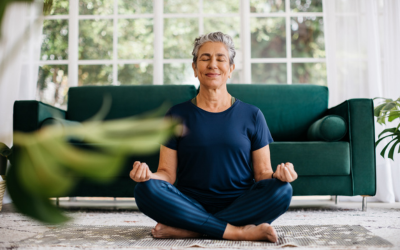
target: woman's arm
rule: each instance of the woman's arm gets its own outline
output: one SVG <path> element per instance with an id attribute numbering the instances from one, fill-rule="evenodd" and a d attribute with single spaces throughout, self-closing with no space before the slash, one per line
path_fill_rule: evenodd
<path id="1" fill-rule="evenodd" d="M 176 181 L 177 161 L 177 151 L 161 145 L 160 150 L 160 156 L 158 169 L 156 173 L 152 173 L 146 163 L 142 163 L 137 161 L 133 164 L 133 168 L 130 173 L 130 178 L 137 182 L 142 182 L 146 181 L 150 179 L 155 179 L 164 180 L 172 184 Z"/>
<path id="2" fill-rule="evenodd" d="M 264 179 L 268 179 L 272 178 L 273 171 L 271 166 L 269 145 L 266 145 L 266 146 L 257 150 L 253 151 L 252 152 L 252 160 L 254 172 L 254 177 L 256 182 L 257 182 Z"/>
<path id="3" fill-rule="evenodd" d="M 271 166 L 270 155 L 269 145 L 252 152 L 252 157 L 254 172 L 254 177 L 256 182 L 264 179 L 268 179 L 272 178 L 272 174 L 274 173 L 273 178 L 275 178 L 285 182 L 291 182 L 297 179 L 298 175 L 294 169 L 293 164 L 289 162 L 285 163 L 286 164 L 282 163 L 278 165 L 275 174 L 273 171 Z"/>

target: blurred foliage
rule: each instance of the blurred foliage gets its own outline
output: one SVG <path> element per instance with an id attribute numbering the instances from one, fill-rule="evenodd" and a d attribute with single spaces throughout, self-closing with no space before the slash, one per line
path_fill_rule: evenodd
<path id="1" fill-rule="evenodd" d="M 79 0 L 79 14 L 82 15 L 112 15 L 114 12 L 114 0 Z"/>
<path id="2" fill-rule="evenodd" d="M 153 19 L 120 19 L 118 22 L 118 59 L 152 59 L 154 52 L 154 46 Z"/>
<path id="3" fill-rule="evenodd" d="M 285 12 L 285 0 L 250 0 L 250 12 L 257 13 L 266 13 L 281 12 Z"/>
<path id="4" fill-rule="evenodd" d="M 164 13 L 199 13 L 199 2 L 197 1 L 177 0 L 164 0 Z M 163 0 L 159 0 L 161 1 Z"/>
<path id="5" fill-rule="evenodd" d="M 251 58 L 286 58 L 286 36 L 285 17 L 269 17 L 267 18 L 250 18 L 251 44 Z"/>
<path id="6" fill-rule="evenodd" d="M 164 58 L 168 59 L 179 58 L 192 58 L 193 43 L 195 38 L 198 37 L 198 28 L 199 30 L 198 18 L 165 18 L 164 21 L 164 37 L 163 41 L 164 45 Z"/>
<path id="7" fill-rule="evenodd" d="M 99 182 L 111 182 L 130 155 L 135 154 L 144 155 L 156 152 L 159 148 L 161 143 L 165 143 L 171 136 L 181 129 L 178 121 L 163 117 L 170 106 L 165 104 L 156 110 L 139 116 L 107 121 L 102 121 L 98 118 L 104 118 L 110 107 L 111 103 L 109 99 L 98 114 L 93 118 L 79 125 L 71 126 L 48 126 L 31 133 L 14 132 L 14 151 L 10 159 L 12 166 L 7 174 L 7 186 L 15 207 L 24 214 L 42 222 L 56 224 L 65 222 L 69 219 L 52 205 L 49 198 L 54 197 L 66 196 L 78 182 L 79 178 L 84 178 Z M 72 138 L 91 147 L 89 149 L 84 149 L 73 145 L 65 138 Z"/>
<path id="8" fill-rule="evenodd" d="M 47 60 L 64 60 L 68 59 L 68 20 L 61 19 L 59 20 L 44 20 L 43 25 L 43 30 L 41 51 L 41 55 L 40 59 L 44 61 Z"/>
<path id="9" fill-rule="evenodd" d="M 215 13 L 221 14 L 224 13 L 239 13 L 240 0 L 203 0 L 203 13 L 208 13 L 206 14 Z"/>
<path id="10" fill-rule="evenodd" d="M 252 83 L 257 83 L 278 84 L 286 84 L 287 82 L 287 67 L 286 63 L 252 63 L 251 69 L 252 75 Z"/>
<path id="11" fill-rule="evenodd" d="M 323 11 L 322 6 L 322 0 L 290 0 L 290 7 L 292 12 L 321 12 Z"/>
<path id="12" fill-rule="evenodd" d="M 382 157 L 385 157 L 385 153 L 391 143 L 393 143 L 388 153 L 388 157 L 394 161 L 394 158 L 393 158 L 396 146 L 400 144 L 400 97 L 396 100 L 391 99 L 389 98 L 377 97 L 372 100 L 380 99 L 384 102 L 377 105 L 375 105 L 374 112 L 374 116 L 377 117 L 377 122 L 382 125 L 386 125 L 386 122 L 390 123 L 399 118 L 399 124 L 394 128 L 389 128 L 384 130 L 379 134 L 378 138 L 381 138 L 375 143 L 375 147 L 386 138 L 391 137 L 392 140 L 384 147 L 380 153 Z M 400 145 L 399 147 L 398 153 L 400 153 Z M 387 134 L 384 136 L 382 135 Z"/>
<path id="13" fill-rule="evenodd" d="M 79 59 L 83 60 L 90 59 L 88 60 L 105 59 L 112 59 L 113 55 L 113 20 L 79 20 Z"/>
<path id="14" fill-rule="evenodd" d="M 118 0 L 118 13 L 121 14 L 142 14 L 149 13 L 149 14 L 153 13 L 153 1 L 147 0 Z"/>
<path id="15" fill-rule="evenodd" d="M 292 80 L 293 84 L 298 84 L 296 83 L 305 84 L 313 84 L 327 86 L 327 77 L 326 64 L 324 63 L 293 63 L 292 66 Z"/>
<path id="16" fill-rule="evenodd" d="M 56 107 L 62 108 L 66 108 L 67 103 L 68 81 L 68 65 L 43 65 L 39 67 L 38 81 L 37 88 L 37 99 Z"/>
<path id="17" fill-rule="evenodd" d="M 199 83 L 198 79 L 194 77 L 194 74 L 191 63 L 171 63 L 169 64 L 164 64 L 164 84 L 168 85 L 179 84 L 193 84 L 198 86 L 200 84 Z"/>
<path id="18" fill-rule="evenodd" d="M 118 81 L 120 85 L 152 85 L 153 83 L 153 64 L 142 63 L 140 64 L 131 64 L 119 65 L 118 68 Z"/>
<path id="19" fill-rule="evenodd" d="M 296 17 L 291 19 L 291 33 L 292 39 L 291 41 L 292 57 L 311 58 L 321 58 L 325 57 L 325 43 L 323 25 L 323 21 L 322 17 Z"/>
<path id="20" fill-rule="evenodd" d="M 79 65 L 78 72 L 78 84 L 79 86 L 90 85 L 111 85 L 113 82 L 113 65 Z"/>
<path id="21" fill-rule="evenodd" d="M 69 0 L 53 0 L 53 4 L 51 9 L 49 15 L 68 15 L 69 13 Z"/>

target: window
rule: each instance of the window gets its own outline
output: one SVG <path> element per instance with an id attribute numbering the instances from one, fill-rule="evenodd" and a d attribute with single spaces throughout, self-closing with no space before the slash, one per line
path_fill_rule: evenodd
<path id="1" fill-rule="evenodd" d="M 322 4 L 322 0 L 199 0 L 195 1 L 179 0 L 59 0 L 54 2 L 52 14 L 45 18 L 43 29 L 43 39 L 38 82 L 38 99 L 56 106 L 65 106 L 68 86 L 101 85 L 161 84 L 199 84 L 192 71 L 192 45 L 194 38 L 202 34 L 214 31 L 221 31 L 233 37 L 237 52 L 235 60 L 236 68 L 230 83 L 298 84 L 305 83 L 326 85 L 326 72 Z"/>

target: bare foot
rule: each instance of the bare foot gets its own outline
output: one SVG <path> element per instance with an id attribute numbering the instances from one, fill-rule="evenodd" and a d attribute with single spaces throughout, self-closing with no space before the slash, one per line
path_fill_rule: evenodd
<path id="1" fill-rule="evenodd" d="M 274 228 L 267 223 L 262 223 L 262 224 L 255 226 L 257 225 L 249 225 L 238 227 L 233 226 L 229 224 L 228 225 L 226 230 L 223 236 L 223 238 L 233 240 L 244 240 L 249 241 L 262 240 L 266 240 L 275 243 L 278 239 L 277 234 Z"/>
<path id="2" fill-rule="evenodd" d="M 197 238 L 201 236 L 201 235 L 202 234 L 191 231 L 183 229 L 168 226 L 164 224 L 158 223 L 151 231 L 152 234 L 154 238 Z"/>

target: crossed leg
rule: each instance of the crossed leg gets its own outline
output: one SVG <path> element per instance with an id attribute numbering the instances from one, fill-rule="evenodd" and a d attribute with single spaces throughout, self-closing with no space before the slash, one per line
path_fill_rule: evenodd
<path id="1" fill-rule="evenodd" d="M 190 197 L 183 194 L 170 183 L 160 180 L 152 180 L 136 184 L 135 193 L 136 201 L 140 210 L 145 214 L 158 222 L 156 226 L 152 231 L 153 236 L 159 238 L 176 238 L 199 237 L 204 234 L 218 238 L 237 240 L 268 240 L 274 242 L 278 239 L 275 230 L 269 224 L 287 210 L 289 206 L 292 194 L 292 189 L 290 184 L 274 179 L 264 180 L 256 183 L 239 197 L 229 206 L 223 210 L 218 212 L 213 215 L 205 210 L 197 201 Z"/>

